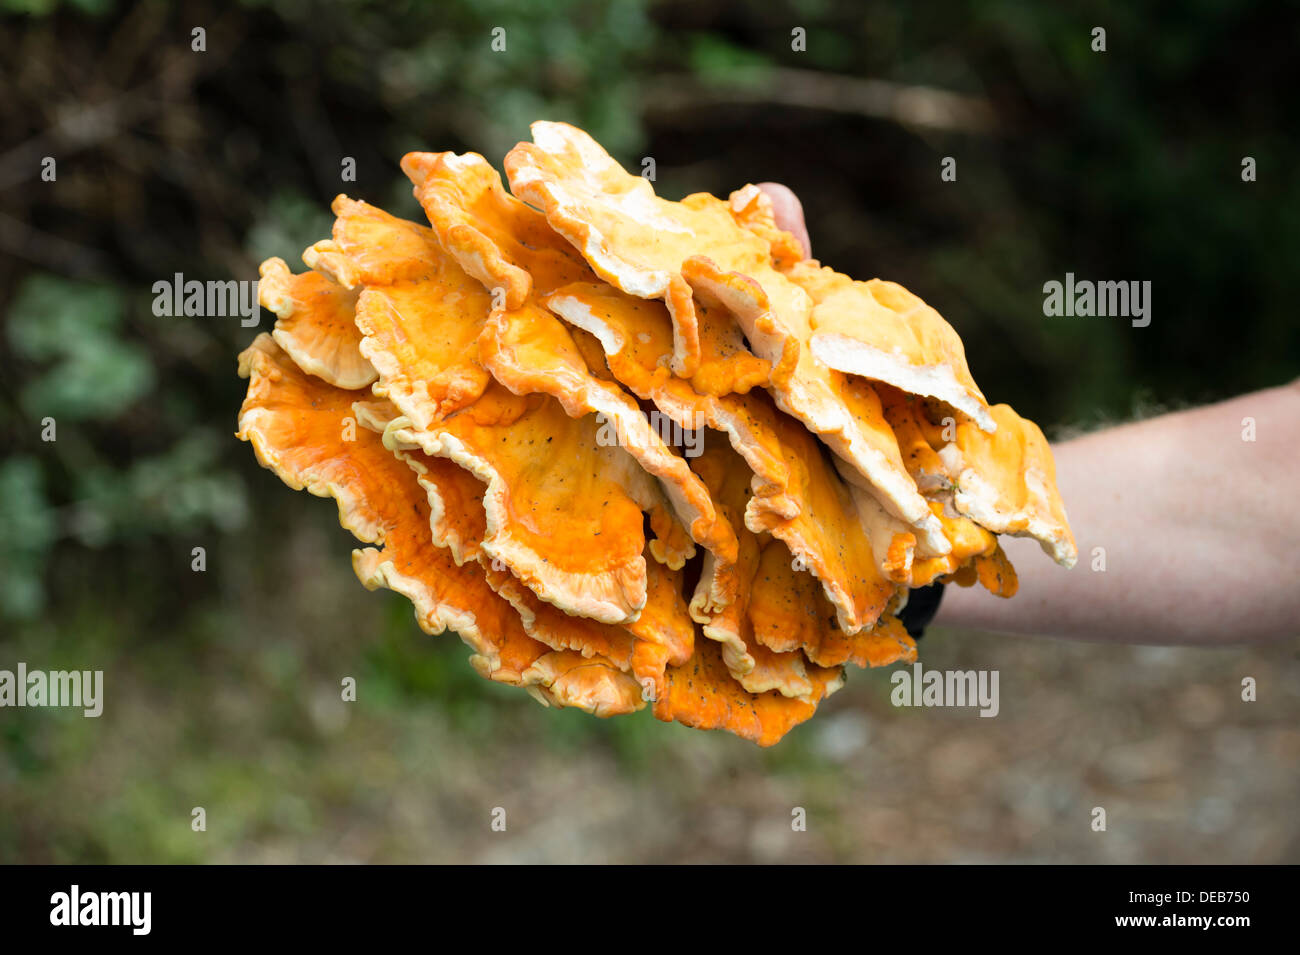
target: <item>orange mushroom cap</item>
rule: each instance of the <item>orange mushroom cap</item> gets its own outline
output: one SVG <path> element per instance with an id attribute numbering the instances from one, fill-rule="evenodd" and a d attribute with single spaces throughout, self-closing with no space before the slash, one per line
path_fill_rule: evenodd
<path id="1" fill-rule="evenodd" d="M 1013 597 L 1019 584 L 997 535 L 1033 536 L 1061 564 L 1077 557 L 1047 443 L 1038 427 L 1005 405 L 989 406 L 967 367 L 962 340 L 934 309 L 894 282 L 859 282 L 804 257 L 798 240 L 776 226 L 768 196 L 750 184 L 722 199 L 700 193 L 672 203 L 622 168 L 585 132 L 561 123 L 539 123 L 505 159 L 512 194 L 486 159 L 476 154 L 410 152 L 401 162 L 430 225 L 404 221 L 364 202 L 338 196 L 332 236 L 303 253 L 310 271 L 296 275 L 277 257 L 261 264 L 260 299 L 278 320 L 239 357 L 239 373 L 249 381 L 237 433 L 287 485 L 336 500 L 341 524 L 368 546 L 353 550 L 352 566 L 365 588 L 391 588 L 411 600 L 421 629 L 460 633 L 481 676 L 522 689 L 545 705 L 577 707 L 602 718 L 651 707 L 656 718 L 773 745 L 843 684 L 845 666 L 879 667 L 916 660 L 917 647 L 896 616 L 911 589 L 939 580 Z"/>

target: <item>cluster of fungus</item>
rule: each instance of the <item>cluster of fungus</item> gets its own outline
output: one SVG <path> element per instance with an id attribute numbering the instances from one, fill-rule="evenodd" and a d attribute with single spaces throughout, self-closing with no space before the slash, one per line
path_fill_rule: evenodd
<path id="1" fill-rule="evenodd" d="M 1012 596 L 1017 580 L 996 535 L 1033 536 L 1058 563 L 1073 564 L 1075 552 L 1043 433 L 1005 405 L 989 406 L 968 370 L 961 339 L 936 311 L 895 283 L 856 281 L 804 257 L 799 242 L 776 226 L 768 198 L 751 184 L 724 200 L 702 193 L 674 202 L 658 198 L 647 179 L 625 172 L 587 133 L 566 124 L 543 122 L 504 159 L 510 187 L 479 154 L 410 153 L 401 162 L 430 224 L 402 220 L 362 201 L 337 197 L 333 235 L 305 251 L 303 274 L 274 257 L 261 265 L 260 299 L 278 320 L 240 356 L 239 371 L 249 382 L 237 433 L 287 485 L 337 500 L 341 524 L 367 546 L 352 552 L 353 569 L 366 588 L 386 587 L 408 597 L 425 632 L 454 631 L 472 650 L 471 665 L 487 679 L 523 688 L 541 702 L 607 717 L 651 707 L 657 718 L 773 744 L 842 685 L 845 665 L 878 666 L 916 659 L 916 645 L 896 617 L 911 589 L 941 580 Z M 657 420 L 699 440 L 673 442 Z"/>

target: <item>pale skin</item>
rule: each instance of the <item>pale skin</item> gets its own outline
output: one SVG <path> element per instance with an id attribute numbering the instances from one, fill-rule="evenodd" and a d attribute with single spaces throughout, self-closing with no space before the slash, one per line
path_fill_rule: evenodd
<path id="1" fill-rule="evenodd" d="M 1060 490 L 1080 553 L 1077 565 L 1069 571 L 1054 564 L 1032 539 L 1002 537 L 1001 543 L 1019 575 L 1019 592 L 1011 599 L 996 598 L 978 587 L 947 586 L 934 625 L 1132 644 L 1226 645 L 1273 640 L 1300 635 L 1300 380 L 1210 405 L 1110 428 L 1052 446 Z M 793 233 L 812 254 L 801 206 L 788 187 L 766 182 L 760 186 L 772 199 L 778 225 Z"/>

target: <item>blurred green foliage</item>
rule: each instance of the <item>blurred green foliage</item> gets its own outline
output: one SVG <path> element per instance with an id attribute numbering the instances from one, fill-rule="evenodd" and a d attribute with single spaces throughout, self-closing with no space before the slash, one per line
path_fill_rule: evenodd
<path id="1" fill-rule="evenodd" d="M 111 418 L 135 403 L 154 387 L 153 368 L 144 347 L 121 339 L 122 295 L 116 288 L 64 280 L 45 274 L 36 274 L 23 284 L 10 308 L 7 329 L 15 356 L 34 365 L 30 379 L 24 383 L 20 403 L 30 418 L 44 415 L 76 422 Z"/>
<path id="2" fill-rule="evenodd" d="M 0 551 L 0 606 L 8 617 L 31 617 L 43 607 L 45 561 L 56 536 L 56 521 L 45 495 L 43 477 L 39 461 L 30 456 L 11 456 L 0 463 L 0 522 L 5 528 L 6 544 Z"/>
<path id="3" fill-rule="evenodd" d="M 749 181 L 783 180 L 802 196 L 817 257 L 847 273 L 900 280 L 958 326 L 983 390 L 1053 428 L 1125 417 L 1141 406 L 1199 402 L 1281 382 L 1300 374 L 1300 334 L 1286 285 L 1300 245 L 1300 195 L 1290 91 L 1297 88 L 1294 15 L 1267 0 L 1199 0 L 1193 4 L 784 2 L 455 0 L 443 3 L 287 0 L 226 3 L 0 0 L 0 314 L 0 527 L 0 600 L 6 658 L 114 667 L 115 699 L 105 723 L 173 764 L 168 778 L 150 778 L 146 756 L 123 744 L 91 750 L 88 721 L 23 714 L 0 724 L 0 858 L 150 861 L 210 858 L 188 838 L 186 807 L 202 799 L 226 802 L 225 833 L 257 843 L 271 833 L 290 839 L 328 818 L 331 794 L 383 813 L 382 780 L 427 764 L 421 726 L 481 745 L 511 737 L 562 755 L 595 748 L 634 775 L 700 758 L 805 780 L 831 772 L 802 735 L 761 755 L 643 718 L 600 722 L 575 713 L 549 713 L 472 675 L 456 642 L 421 640 L 401 599 L 363 593 L 352 578 L 332 505 L 288 492 L 231 436 L 242 391 L 234 359 L 255 333 L 232 319 L 155 318 L 148 291 L 157 279 L 252 277 L 266 255 L 289 259 L 330 230 L 329 201 L 341 190 L 419 218 L 396 161 L 409 149 L 477 150 L 496 163 L 538 117 L 582 124 L 631 168 L 654 156 L 661 193 L 727 192 Z M 1152 281 L 1155 317 L 1147 330 L 1113 319 L 1044 319 L 1041 285 L 1064 276 Z M 985 131 L 910 125 L 863 103 L 862 82 L 883 79 L 916 96 L 933 87 L 983 101 L 995 122 Z M 329 763 L 337 712 L 293 690 L 310 683 L 329 698 L 341 672 L 361 673 L 366 689 L 354 728 L 374 781 Z M 86 826 L 62 827 L 58 809 L 72 779 L 100 797 Z M 58 157 L 58 181 L 39 181 L 39 158 Z M 942 157 L 957 157 L 958 182 L 939 181 Z M 192 547 L 207 547 L 209 571 L 190 571 Z M 208 52 L 190 52 L 190 29 L 205 26 Z M 1107 52 L 1089 49 L 1094 25 L 1108 28 Z M 1258 160 L 1258 182 L 1240 181 L 1244 155 Z M 340 181 L 341 158 L 356 159 L 358 181 Z M 807 29 L 806 52 L 791 49 L 792 27 Z M 89 105 L 104 109 L 94 122 L 72 122 Z M 56 419 L 57 440 L 42 440 L 43 419 Z"/>

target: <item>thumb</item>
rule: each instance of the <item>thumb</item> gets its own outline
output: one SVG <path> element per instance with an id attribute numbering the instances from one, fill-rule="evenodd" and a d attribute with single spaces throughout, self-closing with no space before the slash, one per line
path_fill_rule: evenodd
<path id="1" fill-rule="evenodd" d="M 791 233 L 802 244 L 806 258 L 811 258 L 811 244 L 801 203 L 792 190 L 783 184 L 770 182 L 756 184 L 771 200 L 776 224 L 779 228 Z"/>

